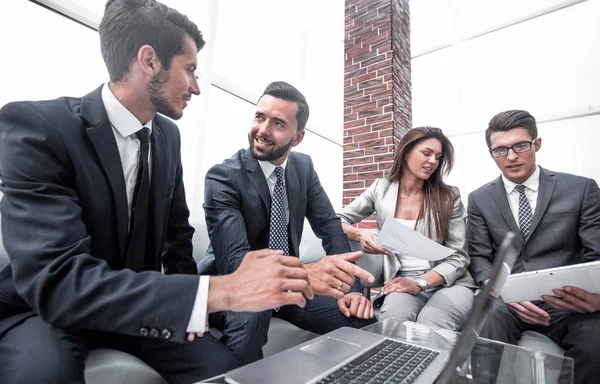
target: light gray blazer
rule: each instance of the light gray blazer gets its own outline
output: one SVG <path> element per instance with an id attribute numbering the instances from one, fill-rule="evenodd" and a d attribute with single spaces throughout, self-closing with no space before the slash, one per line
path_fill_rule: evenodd
<path id="1" fill-rule="evenodd" d="M 435 228 L 432 228 L 433 233 L 429 236 L 427 219 L 421 220 L 417 223 L 416 231 L 445 246 L 453 249 L 457 252 L 439 261 L 430 262 L 432 270 L 444 277 L 446 287 L 455 284 L 471 287 L 476 287 L 475 282 L 468 271 L 470 260 L 466 250 L 466 212 L 460 198 L 460 193 L 457 187 L 452 187 L 455 197 L 452 215 L 445 236 L 438 236 L 435 232 Z M 358 223 L 375 212 L 378 231 L 383 225 L 386 217 L 395 215 L 395 211 L 399 185 L 399 181 L 391 182 L 385 178 L 376 180 L 365 192 L 344 208 L 338 216 L 350 224 Z M 383 268 L 385 281 L 395 278 L 397 272 L 401 267 L 400 255 L 381 255 L 384 259 Z"/>

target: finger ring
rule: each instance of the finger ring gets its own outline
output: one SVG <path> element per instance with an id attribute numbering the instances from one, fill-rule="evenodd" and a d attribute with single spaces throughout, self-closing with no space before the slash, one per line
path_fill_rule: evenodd
<path id="1" fill-rule="evenodd" d="M 343 285 L 343 283 L 341 280 L 338 288 L 338 290 L 341 290 Z"/>

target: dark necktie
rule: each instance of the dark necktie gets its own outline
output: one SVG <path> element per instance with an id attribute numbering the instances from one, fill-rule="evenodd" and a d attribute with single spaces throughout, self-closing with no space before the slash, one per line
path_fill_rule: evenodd
<path id="1" fill-rule="evenodd" d="M 149 167 L 148 162 L 150 142 L 149 141 L 149 128 L 143 128 L 135 133 L 140 142 L 140 148 L 138 164 L 138 170 L 136 182 L 134 189 L 130 219 L 128 247 L 127 248 L 125 267 L 138 272 L 144 270 L 144 266 L 147 236 L 147 228 L 150 186 Z"/>
<path id="2" fill-rule="evenodd" d="M 523 239 L 526 239 L 527 235 L 528 235 L 532 220 L 532 212 L 531 207 L 527 198 L 525 194 L 525 185 L 518 185 L 514 188 L 516 188 L 519 193 L 519 209 L 518 213 L 519 221 L 519 226 Z"/>
<path id="3" fill-rule="evenodd" d="M 278 166 L 274 171 L 277 177 L 277 180 L 274 188 L 271 206 L 270 231 L 269 236 L 269 248 L 275 250 L 283 250 L 285 255 L 289 255 L 289 249 L 288 236 L 284 198 L 285 191 L 284 184 L 284 171 L 282 167 Z"/>

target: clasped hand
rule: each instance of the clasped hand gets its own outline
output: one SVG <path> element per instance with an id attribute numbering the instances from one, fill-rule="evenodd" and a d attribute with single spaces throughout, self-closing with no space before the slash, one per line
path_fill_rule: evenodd
<path id="1" fill-rule="evenodd" d="M 398 293 L 408 293 L 412 295 L 416 295 L 422 291 L 421 287 L 418 286 L 415 279 L 411 279 L 402 277 L 397 277 L 393 279 L 385 282 L 382 290 L 384 295 L 397 292 Z"/>
<path id="2" fill-rule="evenodd" d="M 372 302 L 361 294 L 357 292 L 347 293 L 344 297 L 338 299 L 338 306 L 341 312 L 347 317 L 353 316 L 362 319 L 369 319 L 373 318 L 374 314 Z"/>

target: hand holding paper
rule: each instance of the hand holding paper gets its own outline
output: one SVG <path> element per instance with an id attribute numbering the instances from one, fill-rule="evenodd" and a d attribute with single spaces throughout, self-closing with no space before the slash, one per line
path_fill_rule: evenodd
<path id="1" fill-rule="evenodd" d="M 388 216 L 378 235 L 378 243 L 384 248 L 394 253 L 425 260 L 434 261 L 442 259 L 451 255 L 457 251 L 443 246 L 421 234 L 407 227 L 393 218 L 392 216 Z"/>

